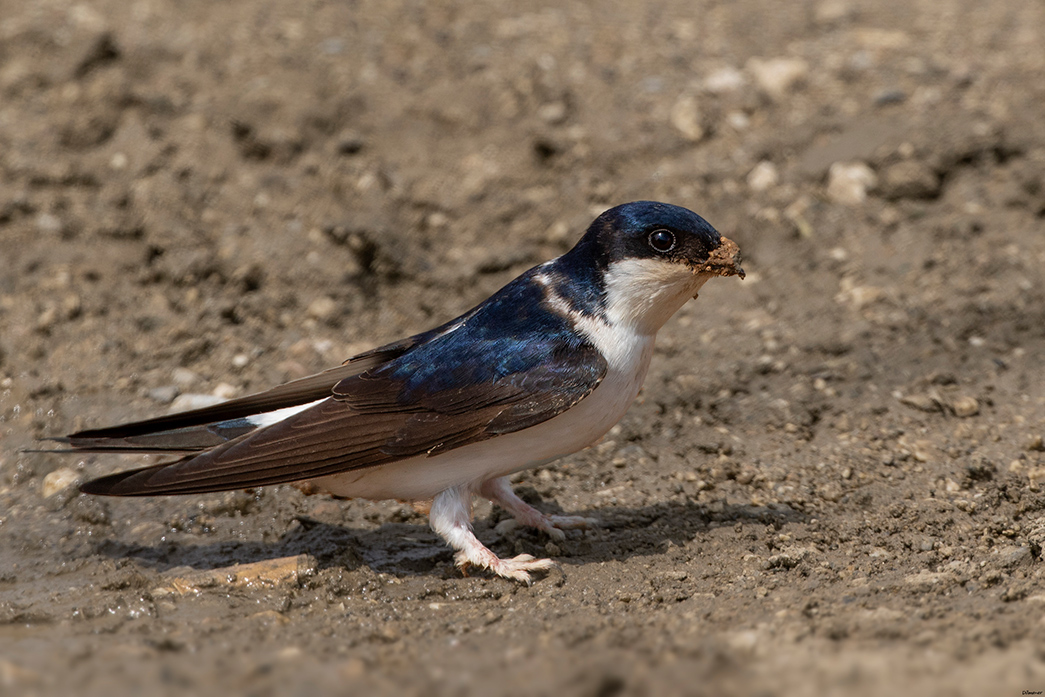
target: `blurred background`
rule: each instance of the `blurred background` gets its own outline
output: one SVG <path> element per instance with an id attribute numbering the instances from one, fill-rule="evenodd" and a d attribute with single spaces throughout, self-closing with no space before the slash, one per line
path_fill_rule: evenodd
<path id="1" fill-rule="evenodd" d="M 1041 548 L 1045 538 L 1045 392 L 1042 381 L 1045 315 L 1045 5 L 1035 0 L 825 0 L 802 2 L 229 2 L 0 0 L 0 686 L 14 694 L 209 693 L 338 694 L 348 687 L 388 694 L 983 694 L 1045 689 Z M 397 502 L 337 502 L 283 487 L 221 496 L 114 502 L 76 494 L 84 478 L 142 463 L 140 458 L 72 458 L 21 452 L 42 438 L 249 393 L 335 365 L 356 352 L 439 324 L 481 301 L 517 274 L 568 249 L 601 210 L 637 198 L 688 206 L 741 245 L 749 278 L 715 280 L 663 332 L 644 393 L 620 426 L 593 449 L 517 479 L 525 497 L 547 510 L 577 511 L 603 519 L 603 528 L 553 544 L 536 533 L 498 528 L 499 512 L 479 507 L 477 533 L 498 552 L 557 556 L 565 569 L 528 588 L 459 573 L 422 518 Z M 252 577 L 259 564 L 291 558 L 286 575 Z"/>

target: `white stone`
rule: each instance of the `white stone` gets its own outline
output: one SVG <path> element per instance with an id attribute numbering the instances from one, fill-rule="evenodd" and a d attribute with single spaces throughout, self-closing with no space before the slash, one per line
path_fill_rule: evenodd
<path id="1" fill-rule="evenodd" d="M 338 309 L 338 304 L 334 299 L 328 296 L 321 296 L 310 303 L 306 311 L 309 316 L 319 320 L 326 320 L 334 316 Z"/>
<path id="2" fill-rule="evenodd" d="M 41 494 L 44 498 L 48 498 L 80 483 L 80 474 L 73 470 L 68 468 L 60 468 L 51 472 L 44 477 L 41 488 Z"/>
<path id="3" fill-rule="evenodd" d="M 731 66 L 727 66 L 714 71 L 705 78 L 703 85 L 704 89 L 713 94 L 720 94 L 737 91 L 743 87 L 746 83 L 746 79 L 741 71 Z"/>
<path id="4" fill-rule="evenodd" d="M 689 141 L 696 142 L 702 139 L 704 135 L 704 130 L 701 124 L 699 107 L 696 98 L 692 95 L 683 95 L 676 101 L 671 110 L 670 115 L 671 124 Z"/>
<path id="5" fill-rule="evenodd" d="M 733 129 L 739 131 L 746 130 L 750 125 L 750 118 L 742 111 L 736 110 L 727 114 L 726 121 Z"/>
<path id="6" fill-rule="evenodd" d="M 978 400 L 970 396 L 960 396 L 953 401 L 951 406 L 956 416 L 961 417 L 969 417 L 977 415 L 980 410 Z"/>
<path id="7" fill-rule="evenodd" d="M 36 224 L 39 231 L 45 233 L 56 233 L 60 231 L 62 227 L 61 219 L 49 213 L 44 212 L 37 216 L 36 220 Z"/>
<path id="8" fill-rule="evenodd" d="M 221 397 L 214 395 L 198 393 L 186 393 L 178 396 L 170 405 L 169 412 L 174 413 L 207 407 L 222 403 L 227 400 Z"/>
<path id="9" fill-rule="evenodd" d="M 783 96 L 807 76 L 809 69 L 808 63 L 804 60 L 799 58 L 776 58 L 764 60 L 757 58 L 751 58 L 746 66 L 760 88 L 773 98 L 779 98 Z"/>
<path id="10" fill-rule="evenodd" d="M 763 161 L 754 167 L 747 177 L 747 184 L 753 191 L 758 192 L 765 191 L 777 185 L 779 181 L 779 175 L 776 167 L 771 161 Z"/>
<path id="11" fill-rule="evenodd" d="M 226 382 L 221 382 L 212 390 L 211 394 L 224 400 L 232 399 L 237 396 L 239 392 L 238 388 Z"/>
<path id="12" fill-rule="evenodd" d="M 853 162 L 849 163 L 837 162 L 831 165 L 828 175 L 827 194 L 832 201 L 846 205 L 854 206 L 859 205 L 867 199 L 867 190 L 877 185 L 877 177 L 872 169 L 862 162 Z"/>
<path id="13" fill-rule="evenodd" d="M 191 387 L 200 381 L 200 376 L 194 372 L 184 367 L 177 367 L 172 372 L 172 382 L 181 390 L 185 390 Z"/>

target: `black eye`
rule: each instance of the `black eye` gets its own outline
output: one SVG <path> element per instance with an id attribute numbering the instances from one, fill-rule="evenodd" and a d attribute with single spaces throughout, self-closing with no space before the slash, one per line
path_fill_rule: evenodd
<path id="1" fill-rule="evenodd" d="M 649 233 L 648 242 L 651 248 L 660 253 L 665 253 L 671 251 L 676 245 L 676 239 L 674 233 L 665 229 L 659 229 Z"/>

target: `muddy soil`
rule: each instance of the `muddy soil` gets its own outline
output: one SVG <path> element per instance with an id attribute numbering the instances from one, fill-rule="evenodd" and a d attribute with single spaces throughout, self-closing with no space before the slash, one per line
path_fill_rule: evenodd
<path id="1" fill-rule="evenodd" d="M 1045 379 L 1045 6 L 1036 0 L 755 2 L 505 3 L 0 0 L 0 691 L 4 694 L 402 694 L 1013 695 L 1045 689 Z M 598 517 L 602 526 L 559 542 L 501 523 L 503 512 L 479 506 L 476 531 L 499 554 L 553 555 L 562 567 L 529 587 L 481 574 L 464 577 L 421 516 L 399 502 L 338 501 L 285 487 L 207 496 L 117 501 L 77 495 L 77 481 L 142 463 L 142 458 L 25 453 L 38 439 L 259 390 L 336 364 L 357 351 L 431 327 L 474 305 L 526 268 L 565 251 L 600 210 L 643 197 L 692 207 L 742 246 L 748 279 L 716 279 L 663 330 L 644 391 L 620 425 L 594 448 L 517 478 L 517 488 L 539 508 Z"/>

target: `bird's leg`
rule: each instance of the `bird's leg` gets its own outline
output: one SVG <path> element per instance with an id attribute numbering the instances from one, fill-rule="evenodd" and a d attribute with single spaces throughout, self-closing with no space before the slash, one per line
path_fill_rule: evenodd
<path id="1" fill-rule="evenodd" d="M 523 582 L 529 585 L 531 581 L 530 572 L 550 569 L 556 564 L 550 559 L 537 559 L 527 554 L 522 554 L 510 559 L 501 559 L 478 540 L 471 529 L 472 490 L 467 487 L 453 487 L 440 493 L 433 499 L 429 515 L 430 526 L 456 551 L 455 558 L 456 565 L 463 568 L 472 565 L 488 569 L 498 575 Z"/>
<path id="2" fill-rule="evenodd" d="M 520 524 L 543 531 L 555 540 L 565 540 L 564 529 L 584 529 L 593 527 L 598 523 L 595 519 L 578 516 L 547 515 L 524 502 L 512 489 L 508 477 L 500 477 L 482 482 L 479 490 L 481 495 L 502 507 Z"/>

